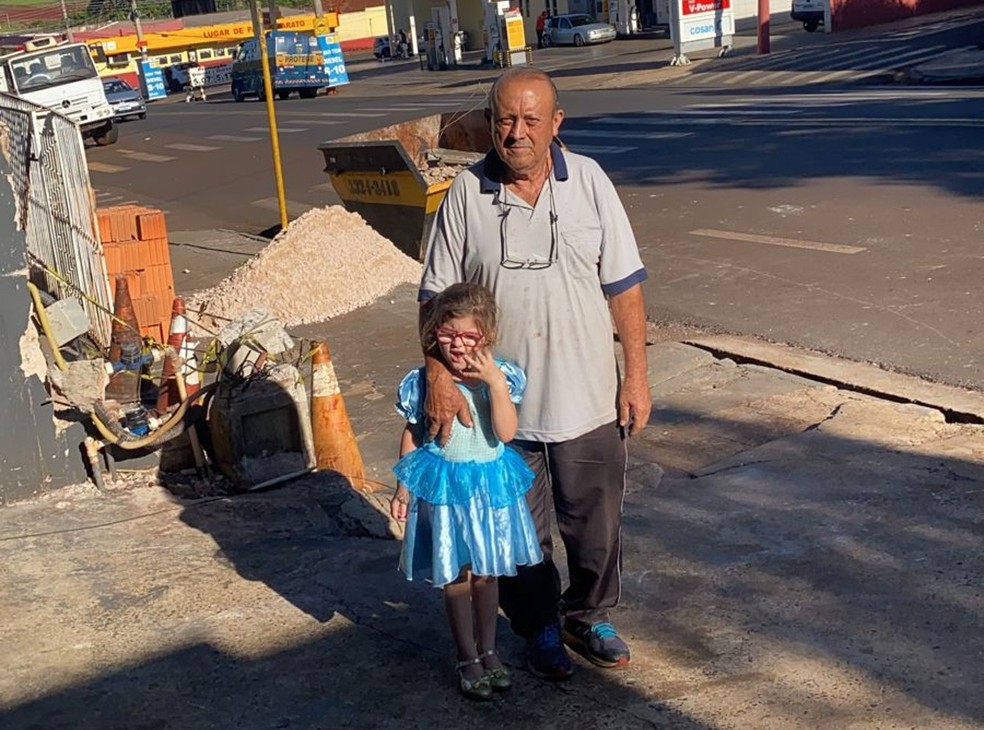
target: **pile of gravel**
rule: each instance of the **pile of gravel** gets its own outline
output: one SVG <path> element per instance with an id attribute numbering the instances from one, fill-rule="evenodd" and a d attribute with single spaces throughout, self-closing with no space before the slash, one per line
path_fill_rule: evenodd
<path id="1" fill-rule="evenodd" d="M 287 327 L 326 320 L 366 305 L 403 283 L 418 283 L 421 276 L 421 265 L 403 253 L 373 229 L 358 215 L 338 206 L 310 210 L 292 222 L 255 257 L 213 288 L 193 295 L 189 303 L 189 312 L 199 312 L 195 317 L 208 327 L 217 328 L 257 307 L 265 307 Z"/>

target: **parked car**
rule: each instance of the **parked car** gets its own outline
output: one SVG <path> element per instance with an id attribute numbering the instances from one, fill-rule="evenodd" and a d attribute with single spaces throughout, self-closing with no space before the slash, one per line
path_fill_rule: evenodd
<path id="1" fill-rule="evenodd" d="M 406 43 L 405 47 L 401 48 L 399 42 L 394 50 L 391 46 L 389 37 L 382 36 L 374 39 L 373 55 L 377 60 L 382 61 L 394 57 L 410 58 L 412 54 L 412 48 L 409 37 Z M 418 48 L 422 49 L 424 46 L 424 35 L 418 35 Z"/>
<path id="2" fill-rule="evenodd" d="M 107 99 L 114 112 L 114 119 L 121 120 L 131 116 L 136 116 L 142 119 L 146 119 L 146 104 L 141 94 L 122 79 L 105 79 L 102 84 Z"/>
<path id="3" fill-rule="evenodd" d="M 557 15 L 547 19 L 544 29 L 542 42 L 545 47 L 555 45 L 572 44 L 576 46 L 613 41 L 616 37 L 616 28 L 610 24 L 597 21 L 589 15 L 583 14 Z"/>
<path id="4" fill-rule="evenodd" d="M 373 54 L 377 60 L 381 61 L 391 57 L 391 51 L 389 39 L 388 37 L 376 37 L 374 40 Z"/>

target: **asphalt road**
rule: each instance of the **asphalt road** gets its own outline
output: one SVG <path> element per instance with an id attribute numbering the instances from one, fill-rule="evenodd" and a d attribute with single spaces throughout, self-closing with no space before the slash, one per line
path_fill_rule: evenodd
<path id="1" fill-rule="evenodd" d="M 978 344 L 984 307 L 979 284 L 984 267 L 984 89 L 969 87 L 934 88 L 882 84 L 893 67 L 960 46 L 981 26 L 936 23 L 916 32 L 909 26 L 839 41 L 815 35 L 789 36 L 789 48 L 765 60 L 739 51 L 734 59 L 711 59 L 630 89 L 592 89 L 591 75 L 664 66 L 669 42 L 658 38 L 615 43 L 583 52 L 553 48 L 536 58 L 557 76 L 567 117 L 561 136 L 573 149 L 597 158 L 613 177 L 633 223 L 650 275 L 645 289 L 652 318 L 812 348 L 957 385 L 984 388 L 984 359 Z M 126 124 L 117 147 L 89 151 L 93 181 L 101 206 L 134 200 L 166 210 L 171 231 L 222 228 L 259 234 L 278 223 L 266 110 L 257 102 L 234 103 L 224 93 L 205 104 L 155 103 L 146 121 Z M 335 96 L 276 103 L 291 218 L 310 207 L 338 203 L 323 171 L 319 142 L 426 114 L 480 106 L 491 73 L 470 69 L 434 75 L 407 61 L 398 66 L 364 64 L 353 72 L 354 83 Z"/>

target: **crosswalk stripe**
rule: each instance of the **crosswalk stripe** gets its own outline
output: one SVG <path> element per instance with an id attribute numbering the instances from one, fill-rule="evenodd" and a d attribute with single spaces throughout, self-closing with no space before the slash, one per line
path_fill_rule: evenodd
<path id="1" fill-rule="evenodd" d="M 729 84 L 738 84 L 743 83 L 744 79 L 755 75 L 760 72 L 756 70 L 749 71 L 743 72 L 729 78 Z"/>
<path id="2" fill-rule="evenodd" d="M 462 104 L 467 103 L 467 100 L 453 99 L 430 99 L 428 100 L 423 99 L 411 103 L 415 106 L 449 106 L 453 107 Z M 403 102 L 403 104 L 409 104 L 409 102 Z"/>
<path id="3" fill-rule="evenodd" d="M 786 70 L 770 72 L 762 71 L 749 86 L 767 86 L 798 85 L 809 85 L 805 79 L 810 75 L 805 73 L 790 70 Z"/>
<path id="4" fill-rule="evenodd" d="M 192 152 L 207 152 L 221 149 L 220 147 L 182 143 L 173 143 L 173 144 L 164 145 L 170 149 Z"/>
<path id="5" fill-rule="evenodd" d="M 865 54 L 858 58 L 826 64 L 822 70 L 834 71 L 848 69 L 854 70 L 875 67 L 883 64 L 890 59 L 896 57 L 899 52 L 899 48 L 891 48 Z"/>
<path id="6" fill-rule="evenodd" d="M 256 142 L 262 139 L 258 137 L 251 137 L 231 135 L 212 135 L 207 138 L 210 139 L 219 141 L 242 142 Z"/>
<path id="7" fill-rule="evenodd" d="M 621 130 L 606 130 L 602 131 L 593 129 L 565 129 L 560 132 L 561 139 L 577 136 L 610 139 L 630 139 L 637 140 L 676 139 L 692 136 L 694 132 L 637 132 Z"/>
<path id="8" fill-rule="evenodd" d="M 148 162 L 154 162 L 159 163 L 173 161 L 175 157 L 125 149 L 119 149 L 115 151 L 121 155 L 130 159 Z"/>
<path id="9" fill-rule="evenodd" d="M 865 248 L 861 247 L 779 237 L 709 229 L 699 229 L 690 231 L 691 235 L 736 241 L 805 249 L 817 250 L 827 252 L 851 255 L 864 252 Z"/>
<path id="10" fill-rule="evenodd" d="M 305 132 L 309 130 L 303 128 L 278 127 L 278 133 L 284 133 L 286 134 L 293 133 Z M 269 134 L 271 130 L 267 127 L 253 127 L 244 129 L 243 131 L 249 132 Z"/>
<path id="11" fill-rule="evenodd" d="M 817 127 L 843 127 L 890 123 L 897 126 L 962 127 L 980 127 L 980 120 L 970 117 L 933 118 L 929 117 L 883 117 L 875 116 L 841 117 L 789 116 L 790 111 L 801 112 L 801 110 L 775 110 L 776 114 L 767 117 L 739 115 L 729 110 L 718 114 L 707 112 L 701 117 L 682 117 L 675 119 L 670 116 L 659 118 L 642 116 L 619 118 L 609 117 L 590 120 L 592 124 L 599 124 L 653 126 L 684 126 L 688 127 L 717 125 L 750 126 Z"/>
<path id="12" fill-rule="evenodd" d="M 382 116 L 385 112 L 331 112 L 326 114 L 326 116 L 335 117 L 362 118 L 376 118 Z"/>
<path id="13" fill-rule="evenodd" d="M 895 44 L 890 47 L 866 41 L 860 46 L 843 44 L 823 49 L 786 51 L 769 57 L 759 57 L 731 62 L 727 59 L 716 64 L 712 61 L 695 68 L 690 73 L 667 81 L 665 85 L 700 86 L 738 85 L 759 87 L 766 86 L 804 86 L 844 81 L 859 81 L 904 65 L 909 65 L 934 56 L 947 47 L 942 45 L 914 49 L 904 44 Z"/>
<path id="14" fill-rule="evenodd" d="M 897 53 L 890 56 L 890 68 L 898 68 L 900 61 L 911 59 L 929 58 L 937 55 L 946 46 L 939 45 L 933 47 L 918 49 L 905 53 Z M 872 64 L 863 63 L 853 67 L 856 70 L 863 70 L 872 68 Z M 876 65 L 881 66 L 881 61 Z"/>
<path id="15" fill-rule="evenodd" d="M 733 97 L 731 102 L 719 102 L 711 104 L 695 104 L 693 108 L 706 107 L 751 106 L 759 107 L 768 105 L 795 104 L 803 106 L 817 106 L 826 107 L 832 102 L 844 102 L 898 100 L 927 97 L 950 97 L 952 92 L 947 90 L 939 90 L 913 87 L 898 90 L 892 89 L 873 89 L 861 91 L 827 91 L 807 94 L 793 93 L 776 97 L 742 96 Z"/>
<path id="16" fill-rule="evenodd" d="M 305 124 L 324 125 L 333 125 L 344 124 L 345 122 L 341 120 L 315 119 L 304 118 L 303 120 L 298 120 Z"/>
<path id="17" fill-rule="evenodd" d="M 818 59 L 810 59 L 819 61 L 818 65 L 822 65 L 826 68 L 836 68 L 845 67 L 850 65 L 859 59 L 863 59 L 872 55 L 872 47 L 866 46 L 846 53 L 829 53 Z M 827 57 L 834 59 L 832 64 L 827 64 Z"/>
<path id="18" fill-rule="evenodd" d="M 129 169 L 128 167 L 119 166 L 101 162 L 89 161 L 87 164 L 88 169 L 91 171 L 106 173 L 117 173 L 125 171 Z"/>
<path id="19" fill-rule="evenodd" d="M 587 154 L 619 154 L 639 149 L 635 146 L 619 146 L 589 145 L 575 144 L 570 146 L 573 152 Z"/>
<path id="20" fill-rule="evenodd" d="M 936 46 L 930 49 L 921 49 L 904 54 L 895 54 L 890 56 L 891 62 L 887 67 L 884 63 L 884 59 L 880 59 L 874 63 L 864 63 L 842 71 L 834 71 L 814 77 L 810 82 L 815 83 L 824 83 L 854 75 L 859 79 L 887 71 L 900 66 L 899 62 L 910 58 L 935 55 L 943 46 Z M 867 71 L 869 73 L 858 73 Z"/>
<path id="21" fill-rule="evenodd" d="M 399 106 L 395 105 L 387 108 L 382 108 L 366 107 L 361 110 L 365 112 L 380 112 L 389 113 L 391 112 L 420 111 L 426 107 L 416 105 L 412 106 Z"/>

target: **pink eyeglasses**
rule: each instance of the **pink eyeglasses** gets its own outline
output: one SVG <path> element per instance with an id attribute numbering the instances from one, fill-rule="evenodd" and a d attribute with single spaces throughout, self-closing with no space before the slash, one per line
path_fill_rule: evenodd
<path id="1" fill-rule="evenodd" d="M 435 330 L 435 336 L 438 341 L 443 344 L 452 344 L 456 339 L 460 339 L 462 344 L 467 347 L 477 347 L 485 337 L 480 332 L 474 331 L 457 331 L 445 328 Z"/>

